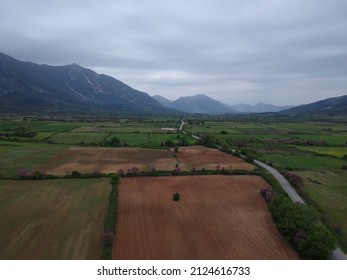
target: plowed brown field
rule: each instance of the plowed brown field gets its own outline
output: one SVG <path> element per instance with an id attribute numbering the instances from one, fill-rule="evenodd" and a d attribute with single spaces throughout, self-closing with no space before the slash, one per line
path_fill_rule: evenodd
<path id="1" fill-rule="evenodd" d="M 220 151 L 220 150 L 209 148 L 202 146 L 188 146 L 186 147 L 181 147 L 177 155 L 177 156 L 181 169 L 189 171 L 194 168 L 198 170 L 203 168 L 211 170 L 215 170 L 217 165 L 219 165 L 221 169 L 223 167 L 227 170 L 231 169 L 246 170 L 252 170 L 256 167 L 246 162 L 241 159 Z"/>
<path id="2" fill-rule="evenodd" d="M 154 168 L 157 170 L 163 170 L 170 171 L 175 169 L 177 163 L 183 171 L 190 171 L 194 168 L 198 170 L 203 168 L 215 170 L 217 165 L 229 169 L 236 169 L 251 170 L 255 168 L 253 165 L 249 164 L 238 158 L 215 149 L 211 149 L 200 146 L 194 146 L 190 147 L 181 147 L 178 153 L 171 151 L 156 149 L 130 148 L 71 148 L 63 152 L 52 159 L 39 168 L 45 170 L 50 174 L 62 175 L 75 170 L 85 173 L 99 172 L 108 173 L 116 172 L 120 169 L 126 170 L 136 166 L 142 171 L 150 171 Z"/>
<path id="3" fill-rule="evenodd" d="M 71 148 L 57 156 L 41 167 L 49 172 L 47 173 L 62 175 L 66 173 L 75 170 L 85 173 L 99 172 L 108 173 L 116 172 L 120 169 L 126 170 L 136 166 L 142 171 L 151 171 L 153 167 L 159 170 L 173 170 L 176 164 L 176 160 L 173 156 L 172 152 L 165 150 L 134 148 Z"/>
<path id="4" fill-rule="evenodd" d="M 215 176 L 144 177 L 130 178 L 122 178 L 119 187 L 119 198 L 118 219 L 113 249 L 113 259 L 294 259 L 298 258 L 297 254 L 277 230 L 265 202 L 259 193 L 259 189 L 267 184 L 261 177 L 253 176 L 226 176 L 219 175 Z M 180 192 L 180 201 L 176 202 L 172 201 L 172 195 L 176 192 Z"/>

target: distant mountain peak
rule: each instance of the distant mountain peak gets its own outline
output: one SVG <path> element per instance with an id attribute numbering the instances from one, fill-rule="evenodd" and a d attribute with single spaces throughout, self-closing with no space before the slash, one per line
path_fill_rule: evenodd
<path id="1" fill-rule="evenodd" d="M 347 95 L 343 95 L 343 96 L 334 97 L 321 100 L 315 102 L 294 107 L 290 109 L 281 111 L 281 113 L 286 114 L 316 114 L 339 115 L 347 115 Z"/>
<path id="2" fill-rule="evenodd" d="M 172 113 L 177 112 L 171 109 L 166 108 L 146 93 L 136 90 L 110 76 L 104 75 L 100 75 L 89 69 L 81 66 L 75 63 L 63 66 L 57 66 L 41 65 L 30 62 L 23 62 L 1 53 L 0 58 L 0 111 L 14 113 L 58 112 L 79 113 L 112 113 L 135 112 L 166 113 Z"/>
<path id="3" fill-rule="evenodd" d="M 67 65 L 68 68 L 79 71 L 82 69 L 83 69 L 83 67 L 76 63 L 72 63 L 72 64 Z"/>

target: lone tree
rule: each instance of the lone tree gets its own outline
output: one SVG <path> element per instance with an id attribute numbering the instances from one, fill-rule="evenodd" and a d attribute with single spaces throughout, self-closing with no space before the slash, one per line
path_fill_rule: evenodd
<path id="1" fill-rule="evenodd" d="M 179 193 L 177 192 L 173 194 L 173 201 L 179 201 L 180 197 Z"/>

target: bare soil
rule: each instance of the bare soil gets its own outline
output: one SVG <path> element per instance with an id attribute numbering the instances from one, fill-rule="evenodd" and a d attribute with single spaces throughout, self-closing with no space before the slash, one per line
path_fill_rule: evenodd
<path id="1" fill-rule="evenodd" d="M 181 147 L 178 153 L 171 151 L 159 149 L 129 148 L 71 148 L 61 153 L 39 168 L 45 170 L 50 174 L 64 175 L 75 170 L 85 173 L 91 173 L 95 172 L 110 173 L 118 172 L 119 168 L 125 171 L 135 166 L 142 171 L 152 171 L 152 169 L 169 171 L 174 170 L 177 164 L 184 171 L 190 171 L 194 168 L 198 170 L 205 168 L 215 170 L 217 165 L 223 167 L 227 170 L 232 169 L 251 170 L 255 168 L 254 166 L 245 162 L 241 159 L 220 151 L 216 149 L 212 149 L 201 146 L 192 146 L 188 147 Z"/>
<path id="2" fill-rule="evenodd" d="M 223 152 L 219 150 L 205 147 L 203 146 L 189 146 L 185 147 L 181 147 L 177 154 L 177 158 L 180 166 L 182 170 L 190 171 L 194 168 L 197 170 L 205 168 L 211 170 L 215 170 L 218 165 L 226 170 L 230 170 L 234 169 L 241 170 L 251 170 L 255 169 L 255 166 L 246 162 L 239 158 Z"/>
<path id="3" fill-rule="evenodd" d="M 264 200 L 258 190 L 268 184 L 260 177 L 254 176 L 234 176 L 212 175 L 210 176 L 147 177 L 122 178 L 119 187 L 119 197 L 118 218 L 113 248 L 113 259 L 297 259 L 298 257 L 295 251 L 277 230 Z M 171 198 L 177 191 L 180 195 L 180 200 L 175 202 Z"/>
<path id="4" fill-rule="evenodd" d="M 173 170 L 176 164 L 176 160 L 173 156 L 172 152 L 165 150 L 134 148 L 70 148 L 49 161 L 43 166 L 41 168 L 46 170 L 50 174 L 64 175 L 75 170 L 85 173 L 91 173 L 95 172 L 110 173 L 118 172 L 119 168 L 125 171 L 135 166 L 137 167 L 142 171 L 150 171 L 154 168 L 157 170 Z"/>

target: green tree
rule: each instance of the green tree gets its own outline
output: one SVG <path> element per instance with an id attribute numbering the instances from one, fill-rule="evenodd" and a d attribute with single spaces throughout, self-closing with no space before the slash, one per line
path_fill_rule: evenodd
<path id="1" fill-rule="evenodd" d="M 207 134 L 203 136 L 201 140 L 201 143 L 207 147 L 211 147 L 211 148 L 215 146 L 217 142 L 217 141 L 216 137 L 212 134 Z"/>
<path id="2" fill-rule="evenodd" d="M 174 147 L 175 145 L 175 143 L 171 140 L 169 139 L 165 141 L 165 145 L 168 147 Z"/>
<path id="3" fill-rule="evenodd" d="M 329 259 L 332 251 L 335 249 L 336 239 L 327 228 L 327 227 L 320 223 L 314 225 L 309 229 L 308 233 L 307 238 L 300 241 L 298 245 L 298 251 L 302 259 Z"/>

